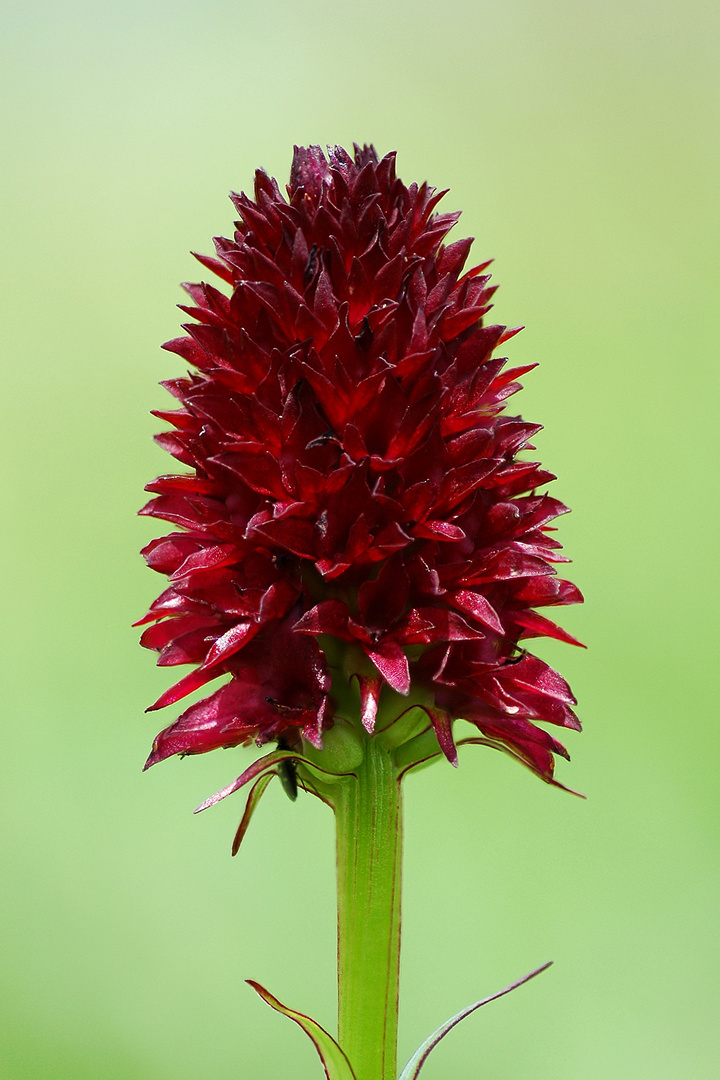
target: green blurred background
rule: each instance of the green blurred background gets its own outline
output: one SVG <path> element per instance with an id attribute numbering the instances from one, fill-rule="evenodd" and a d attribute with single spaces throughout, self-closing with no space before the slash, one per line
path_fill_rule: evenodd
<path id="1" fill-rule="evenodd" d="M 718 739 L 716 667 L 716 400 L 718 281 L 718 11 L 704 0 L 611 0 L 603 5 L 556 0 L 366 2 L 344 9 L 329 1 L 9 2 L 3 14 L 2 255 L 4 635 L 0 1074 L 10 1080 L 268 1080 L 318 1080 L 320 1064 L 300 1029 L 271 1012 L 242 981 L 250 976 L 332 1028 L 335 1008 L 332 827 L 329 813 L 312 799 L 292 804 L 271 787 L 237 860 L 228 857 L 242 802 L 233 799 L 196 818 L 192 807 L 238 774 L 249 753 L 240 749 L 139 771 L 159 722 L 142 712 L 168 683 L 129 628 L 162 586 L 136 553 L 159 527 L 134 516 L 146 483 L 171 462 L 150 441 L 158 425 L 148 411 L 168 404 L 157 380 L 182 373 L 180 362 L 157 347 L 178 332 L 179 281 L 202 276 L 188 250 L 212 251 L 211 236 L 232 229 L 228 190 L 248 187 L 259 164 L 286 182 L 293 144 L 373 141 L 381 152 L 398 149 L 400 176 L 452 189 L 445 208 L 465 211 L 454 236 L 474 235 L 476 260 L 496 256 L 497 320 L 528 327 L 509 347 L 514 363 L 542 362 L 516 403 L 526 417 L 546 424 L 538 442 L 543 462 L 560 475 L 553 492 L 574 508 L 559 531 L 588 602 L 563 620 L 591 649 L 544 648 L 572 681 L 586 733 L 571 737 L 572 764 L 559 763 L 559 778 L 589 795 L 586 803 L 549 788 L 504 756 L 468 747 L 457 771 L 441 764 L 408 781 L 401 1058 L 451 1013 L 552 958 L 552 971 L 469 1020 L 441 1045 L 424 1069 L 427 1080 L 718 1080 Z"/>

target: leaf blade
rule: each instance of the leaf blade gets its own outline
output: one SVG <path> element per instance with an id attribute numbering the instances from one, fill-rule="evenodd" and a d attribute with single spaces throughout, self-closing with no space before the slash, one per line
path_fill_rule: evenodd
<path id="1" fill-rule="evenodd" d="M 231 851 L 232 857 L 236 856 L 249 826 L 251 819 L 259 801 L 271 780 L 277 775 L 277 771 L 271 770 L 260 775 L 253 785 L 247 799 L 243 815 L 233 840 Z"/>
<path id="2" fill-rule="evenodd" d="M 354 1072 L 344 1052 L 332 1037 L 313 1019 L 284 1005 L 260 984 L 252 980 L 245 980 L 270 1007 L 295 1021 L 309 1037 L 314 1044 L 323 1065 L 327 1080 L 356 1080 Z"/>
<path id="3" fill-rule="evenodd" d="M 333 776 L 341 776 L 346 774 L 325 768 L 317 764 L 303 755 L 290 750 L 276 750 L 256 760 L 234 781 L 226 787 L 208 798 L 193 811 L 197 814 L 207 809 L 241 788 L 261 774 L 272 768 L 282 761 L 291 760 L 307 765 L 320 772 Z"/>
<path id="4" fill-rule="evenodd" d="M 553 963 L 550 961 L 496 993 L 476 1002 L 457 1013 L 438 1028 L 423 1043 L 411 1057 L 400 1075 L 399 1080 L 417 1080 L 421 1069 L 429 1054 L 447 1033 L 465 1018 L 482 1006 L 505 995 L 528 981 L 547 969 Z"/>

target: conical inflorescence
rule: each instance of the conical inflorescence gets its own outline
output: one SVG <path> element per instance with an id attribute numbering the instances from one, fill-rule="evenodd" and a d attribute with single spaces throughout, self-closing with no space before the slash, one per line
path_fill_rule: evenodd
<path id="1" fill-rule="evenodd" d="M 224 675 L 224 683 L 157 735 L 148 765 L 174 754 L 192 754 L 244 743 L 298 745 L 303 738 L 318 748 L 334 722 L 334 682 L 355 672 L 363 726 L 371 734 L 381 697 L 420 689 L 441 749 L 454 762 L 453 721 L 470 721 L 483 741 L 511 753 L 552 784 L 555 755 L 567 752 L 539 723 L 579 729 L 568 683 L 526 648 L 533 637 L 575 641 L 538 609 L 580 602 L 579 589 L 555 574 L 559 546 L 551 524 L 566 508 L 543 490 L 554 477 L 526 456 L 538 426 L 503 411 L 527 367 L 508 370 L 492 353 L 517 331 L 483 323 L 493 292 L 485 264 L 464 270 L 472 241 L 444 242 L 459 215 L 435 211 L 442 194 L 424 184 L 406 186 L 396 177 L 394 154 L 379 160 L 373 148 L 323 151 L 296 147 L 286 198 L 262 170 L 256 173 L 254 196 L 232 196 L 239 218 L 233 239 L 216 239 L 217 256 L 197 258 L 223 285 L 185 285 L 192 301 L 184 336 L 165 344 L 191 367 L 190 374 L 164 383 L 179 407 L 156 414 L 173 426 L 157 440 L 183 467 L 147 486 L 154 497 L 141 512 L 171 523 L 173 531 L 147 545 L 142 554 L 170 583 L 145 616 L 142 644 L 159 652 L 159 665 L 192 668 L 151 707 L 163 709 Z"/>

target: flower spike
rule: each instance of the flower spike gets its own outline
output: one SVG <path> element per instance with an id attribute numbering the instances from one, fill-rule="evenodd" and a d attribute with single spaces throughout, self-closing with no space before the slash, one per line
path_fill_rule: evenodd
<path id="1" fill-rule="evenodd" d="M 401 183 L 392 154 L 380 159 L 372 147 L 295 148 L 287 192 L 260 170 L 251 193 L 231 196 L 239 217 L 232 238 L 216 238 L 216 255 L 197 258 L 219 284 L 188 284 L 184 335 L 165 343 L 191 370 L 165 383 L 175 408 L 155 413 L 171 426 L 158 440 L 182 467 L 147 486 L 152 498 L 140 513 L 169 522 L 172 530 L 143 549 L 149 565 L 169 581 L 143 620 L 142 645 L 157 652 L 160 666 L 191 666 L 150 708 L 161 710 L 220 679 L 219 689 L 193 704 L 158 734 L 147 762 L 241 745 L 318 750 L 356 693 L 348 681 L 357 678 L 363 731 L 374 738 L 377 712 L 393 702 L 423 701 L 445 758 L 457 763 L 452 727 L 461 718 L 553 784 L 555 755 L 567 752 L 541 725 L 580 729 L 567 683 L 525 649 L 538 636 L 580 644 L 538 609 L 581 602 L 578 588 L 557 576 L 558 548 L 552 522 L 567 509 L 545 492 L 553 476 L 525 455 L 539 426 L 503 411 L 531 365 L 510 369 L 492 353 L 521 329 L 485 323 L 494 291 L 485 262 L 467 268 L 472 241 L 447 239 L 459 215 L 437 211 L 444 191 Z"/>

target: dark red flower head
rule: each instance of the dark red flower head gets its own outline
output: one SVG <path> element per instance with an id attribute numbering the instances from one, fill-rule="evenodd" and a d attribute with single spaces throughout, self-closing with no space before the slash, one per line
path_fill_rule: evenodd
<path id="1" fill-rule="evenodd" d="M 254 197 L 231 196 L 240 218 L 233 239 L 215 239 L 217 258 L 197 256 L 228 288 L 186 284 L 192 303 L 185 335 L 164 345 L 192 366 L 189 375 L 164 383 L 180 407 L 156 414 L 174 427 L 157 439 L 186 469 L 147 486 L 155 496 L 141 512 L 170 522 L 175 530 L 144 548 L 147 563 L 170 581 L 143 621 L 142 645 L 159 652 L 159 665 L 190 665 L 191 670 L 151 707 L 162 709 L 221 676 L 226 683 L 157 735 L 148 765 L 177 753 L 190 754 L 249 742 L 297 745 L 302 737 L 318 748 L 333 719 L 339 682 L 356 672 L 364 726 L 372 733 L 378 702 L 419 689 L 446 757 L 455 760 L 451 723 L 459 717 L 475 725 L 484 741 L 509 751 L 551 783 L 555 754 L 566 750 L 536 722 L 578 729 L 571 692 L 562 677 L 524 649 L 528 639 L 540 636 L 574 640 L 537 609 L 581 601 L 579 590 L 555 575 L 559 544 L 550 534 L 563 505 L 540 490 L 555 477 L 524 456 L 538 427 L 502 411 L 527 367 L 508 370 L 492 352 L 517 331 L 483 323 L 494 290 L 483 265 L 463 271 L 472 241 L 444 242 L 459 215 L 435 212 L 443 192 L 397 180 L 392 153 L 379 161 L 373 148 L 323 151 L 311 147 L 296 148 L 286 197 L 263 171 L 256 172 Z"/>

